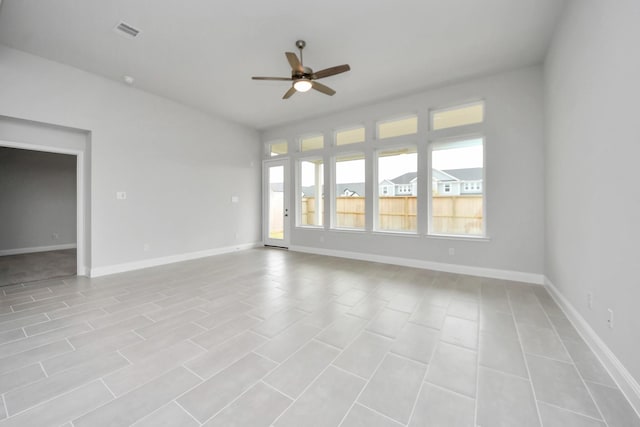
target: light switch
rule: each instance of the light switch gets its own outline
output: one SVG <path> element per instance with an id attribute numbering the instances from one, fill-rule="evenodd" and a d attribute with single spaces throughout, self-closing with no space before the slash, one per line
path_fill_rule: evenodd
<path id="1" fill-rule="evenodd" d="M 116 198 L 119 200 L 125 200 L 127 197 L 126 192 L 117 192 L 116 194 Z"/>
<path id="2" fill-rule="evenodd" d="M 234 203 L 239 203 L 239 196 L 232 196 L 231 198 L 231 202 Z"/>

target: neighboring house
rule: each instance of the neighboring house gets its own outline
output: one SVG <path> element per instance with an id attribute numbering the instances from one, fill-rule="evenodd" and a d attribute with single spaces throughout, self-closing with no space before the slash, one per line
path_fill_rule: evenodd
<path id="1" fill-rule="evenodd" d="M 481 194 L 483 190 L 482 182 L 483 168 L 467 168 L 465 169 L 439 170 L 433 168 L 432 175 L 432 184 L 433 194 L 444 195 L 456 195 Z M 417 172 L 411 172 L 402 175 L 390 180 L 388 179 L 382 180 L 379 184 L 379 196 L 417 196 Z"/>
<path id="2" fill-rule="evenodd" d="M 336 197 L 364 197 L 365 191 L 365 183 L 346 183 L 344 184 L 337 184 L 336 193 Z M 315 197 L 316 191 L 316 186 L 309 186 L 307 187 L 301 187 L 301 196 L 304 198 L 311 198 Z"/>

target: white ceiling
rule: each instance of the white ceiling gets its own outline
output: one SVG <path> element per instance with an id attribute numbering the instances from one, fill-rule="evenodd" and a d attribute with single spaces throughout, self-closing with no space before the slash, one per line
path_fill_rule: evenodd
<path id="1" fill-rule="evenodd" d="M 262 0 L 235 1 L 211 0 L 3 0 L 0 11 L 0 43 L 120 81 L 125 74 L 134 76 L 136 87 L 259 129 L 365 104 L 468 77 L 541 62 L 564 4 L 562 0 L 326 0 L 322 1 Z M 294 41 L 305 39 L 304 63 L 316 70 L 349 62 L 353 71 L 321 80 L 338 92 L 332 98 L 318 92 L 298 93 L 288 100 L 281 100 L 290 83 L 251 81 L 250 76 L 290 76 L 290 70 L 283 52 L 296 51 Z M 118 35 L 113 29 L 121 20 L 143 31 L 135 40 Z"/>

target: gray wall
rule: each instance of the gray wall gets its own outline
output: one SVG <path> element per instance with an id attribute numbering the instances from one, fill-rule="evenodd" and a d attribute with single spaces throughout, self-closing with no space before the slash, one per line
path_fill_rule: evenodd
<path id="1" fill-rule="evenodd" d="M 570 2 L 547 57 L 545 90 L 548 133 L 546 148 L 546 273 L 548 278 L 573 305 L 637 380 L 640 380 L 640 358 L 637 350 L 640 339 L 640 320 L 637 307 L 640 300 L 640 277 L 638 266 L 640 231 L 640 191 L 637 186 L 640 154 L 640 128 L 638 124 L 638 101 L 640 97 L 640 57 L 638 53 L 640 2 L 632 0 L 610 2 L 582 0 Z M 607 308 L 614 309 L 615 321 L 613 330 L 607 327 Z M 587 307 L 587 292 L 592 292 L 594 297 L 593 310 Z"/>
<path id="2" fill-rule="evenodd" d="M 23 249 L 36 249 L 50 246 L 76 244 L 76 156 L 57 154 L 0 147 L 0 251 Z"/>
<path id="3" fill-rule="evenodd" d="M 325 141 L 331 141 L 334 129 L 363 123 L 369 135 L 373 135 L 375 121 L 409 113 L 417 113 L 422 120 L 416 142 L 424 145 L 430 137 L 424 125 L 430 108 L 460 104 L 471 100 L 484 99 L 486 103 L 486 120 L 481 130 L 486 137 L 486 174 L 487 230 L 490 241 L 477 241 L 420 236 L 414 237 L 395 236 L 372 232 L 353 232 L 294 228 L 290 238 L 292 246 L 299 246 L 393 257 L 533 274 L 543 276 L 544 201 L 543 188 L 544 177 L 543 152 L 543 76 L 541 67 L 536 66 L 426 91 L 413 95 L 294 124 L 265 130 L 262 136 L 263 142 L 283 138 L 290 140 L 290 152 L 295 150 L 295 140 L 302 134 L 313 132 L 325 132 Z M 293 188 L 290 193 L 291 207 L 296 208 Z M 330 154 L 325 153 L 325 165 L 330 163 Z M 448 248 L 455 248 L 455 256 L 449 256 Z M 329 182 L 329 168 L 326 168 L 325 182 Z M 372 152 L 371 144 L 366 145 L 365 152 Z M 372 180 L 371 167 L 367 179 Z M 426 201 L 419 208 L 426 209 Z"/>
<path id="4" fill-rule="evenodd" d="M 260 241 L 260 150 L 259 137 L 256 131 L 221 118 L 208 115 L 168 100 L 80 70 L 5 47 L 0 46 L 0 115 L 88 130 L 91 138 L 90 182 L 91 266 L 95 268 L 233 246 Z M 127 191 L 127 201 L 116 200 L 117 191 Z M 239 195 L 240 203 L 231 204 L 231 195 Z"/>

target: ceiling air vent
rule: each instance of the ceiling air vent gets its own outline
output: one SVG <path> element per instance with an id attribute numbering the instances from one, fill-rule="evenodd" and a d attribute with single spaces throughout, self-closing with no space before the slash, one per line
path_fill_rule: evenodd
<path id="1" fill-rule="evenodd" d="M 121 34 L 125 35 L 129 37 L 134 38 L 138 36 L 140 32 L 141 31 L 123 22 L 120 22 L 115 28 L 115 30 Z"/>

